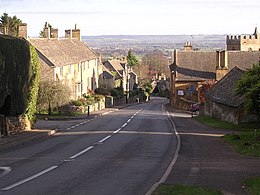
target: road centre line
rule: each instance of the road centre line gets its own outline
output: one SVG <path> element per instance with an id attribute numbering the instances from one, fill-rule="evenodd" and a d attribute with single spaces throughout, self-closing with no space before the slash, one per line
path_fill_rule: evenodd
<path id="1" fill-rule="evenodd" d="M 53 166 L 40 172 L 34 175 L 32 175 L 32 176 L 18 182 L 6 187 L 1 189 L 1 191 L 7 191 L 11 189 L 21 185 L 34 179 L 53 170 L 59 167 L 57 166 Z"/>
<path id="2" fill-rule="evenodd" d="M 11 167 L 0 167 L 0 170 L 3 170 L 3 173 L 0 174 L 0 177 L 2 177 L 6 175 L 12 170 Z"/>
<path id="3" fill-rule="evenodd" d="M 74 159 L 81 155 L 94 148 L 94 146 L 89 146 L 89 147 L 85 149 L 70 157 L 68 158 L 73 159 Z"/>
<path id="4" fill-rule="evenodd" d="M 122 128 L 121 128 L 117 129 L 117 130 L 113 132 L 113 134 L 117 134 Z"/>
<path id="5" fill-rule="evenodd" d="M 7 191 L 19 186 L 25 183 L 35 179 L 59 167 L 57 166 L 51 166 L 51 167 L 29 177 L 25 179 L 13 184 L 1 189 L 1 191 Z M 70 157 L 68 158 L 72 160 L 73 160 L 81 155 L 94 148 L 94 146 L 90 146 L 85 149 L 81 151 Z M 122 130 L 122 128 L 126 126 L 131 120 L 132 119 L 142 110 L 140 110 L 134 114 L 122 127 L 113 132 L 113 134 L 115 134 Z M 72 126 L 65 129 L 65 130 L 69 130 L 84 124 L 88 122 L 96 119 L 97 118 L 92 118 L 94 119 L 87 120 L 83 122 Z M 11 171 L 11 167 L 10 170 L 5 167 L 0 167 L 0 168 L 4 169 L 4 171 L 0 176 L 1 176 L 5 175 Z M 99 141 L 98 143 L 101 143 L 112 137 L 112 135 L 108 135 L 108 136 Z M 71 160 L 63 160 L 66 161 L 66 162 Z M 116 110 L 118 110 L 117 108 Z"/>
<path id="6" fill-rule="evenodd" d="M 128 123 L 124 123 L 122 126 L 123 129 L 127 124 Z"/>
<path id="7" fill-rule="evenodd" d="M 113 135 L 109 135 L 107 136 L 101 140 L 99 141 L 98 142 L 98 143 L 102 143 L 111 137 Z"/>

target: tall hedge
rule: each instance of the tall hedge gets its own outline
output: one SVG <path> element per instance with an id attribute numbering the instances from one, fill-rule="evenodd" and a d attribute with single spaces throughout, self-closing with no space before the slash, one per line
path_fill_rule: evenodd
<path id="1" fill-rule="evenodd" d="M 32 121 L 36 108 L 36 103 L 38 90 L 39 74 L 39 66 L 38 57 L 35 49 L 31 46 L 27 40 L 22 39 L 0 34 L 0 114 L 8 116 L 25 116 Z"/>
<path id="2" fill-rule="evenodd" d="M 34 120 L 34 116 L 36 112 L 36 107 L 38 94 L 40 75 L 40 64 L 39 62 L 38 55 L 35 48 L 31 45 L 30 46 L 30 60 L 31 68 L 30 75 L 29 90 L 27 104 L 26 108 L 25 115 L 30 121 Z"/>

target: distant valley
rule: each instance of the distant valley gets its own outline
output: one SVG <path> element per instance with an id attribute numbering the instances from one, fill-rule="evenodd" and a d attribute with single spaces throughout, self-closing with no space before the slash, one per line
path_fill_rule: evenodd
<path id="1" fill-rule="evenodd" d="M 129 49 L 130 49 L 137 55 L 141 57 L 150 51 L 157 49 L 164 51 L 166 53 L 173 51 L 175 49 L 183 49 L 184 43 L 189 42 L 193 44 L 193 49 L 200 50 L 221 50 L 225 49 L 226 45 L 226 35 L 103 35 L 101 36 L 82 36 L 82 40 L 86 42 L 92 48 L 96 51 L 104 56 L 122 56 L 126 55 Z"/>

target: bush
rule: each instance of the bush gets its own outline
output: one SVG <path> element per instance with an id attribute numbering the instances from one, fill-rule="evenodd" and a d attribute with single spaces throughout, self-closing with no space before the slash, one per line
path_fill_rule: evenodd
<path id="1" fill-rule="evenodd" d="M 75 106 L 83 106 L 83 103 L 79 100 L 74 100 L 70 102 Z"/>
<path id="2" fill-rule="evenodd" d="M 101 88 L 96 88 L 95 90 L 95 94 L 106 95 L 111 95 L 111 92 L 104 88 L 100 87 Z"/>
<path id="3" fill-rule="evenodd" d="M 111 96 L 115 97 L 116 98 L 120 98 L 124 97 L 124 93 L 122 88 L 118 87 L 119 88 L 115 88 L 110 91 L 111 92 Z"/>

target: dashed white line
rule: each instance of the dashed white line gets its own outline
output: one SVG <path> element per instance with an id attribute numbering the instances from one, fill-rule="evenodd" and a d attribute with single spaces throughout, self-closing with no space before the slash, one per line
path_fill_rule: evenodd
<path id="1" fill-rule="evenodd" d="M 32 176 L 20 181 L 16 183 L 1 189 L 3 191 L 7 191 L 11 189 L 21 185 L 34 179 L 40 176 L 53 170 L 57 168 L 59 166 L 53 166 L 36 174 Z"/>
<path id="2" fill-rule="evenodd" d="M 111 135 L 107 136 L 106 137 L 99 141 L 98 142 L 98 143 L 102 143 L 111 137 Z"/>
<path id="3" fill-rule="evenodd" d="M 2 169 L 3 171 L 4 172 L 0 174 L 0 177 L 2 177 L 6 175 L 12 170 L 11 167 L 0 167 L 0 171 Z"/>
<path id="4" fill-rule="evenodd" d="M 116 134 L 122 129 L 121 128 L 117 129 L 117 130 L 112 133 L 115 134 Z"/>
<path id="5" fill-rule="evenodd" d="M 123 128 L 128 124 L 126 123 L 122 125 L 122 129 Z"/>
<path id="6" fill-rule="evenodd" d="M 131 120 L 132 119 L 128 119 L 127 123 L 129 123 Z"/>
<path id="7" fill-rule="evenodd" d="M 81 155 L 85 153 L 95 147 L 93 146 L 89 146 L 89 147 L 74 155 L 68 158 L 73 159 L 74 159 Z"/>

